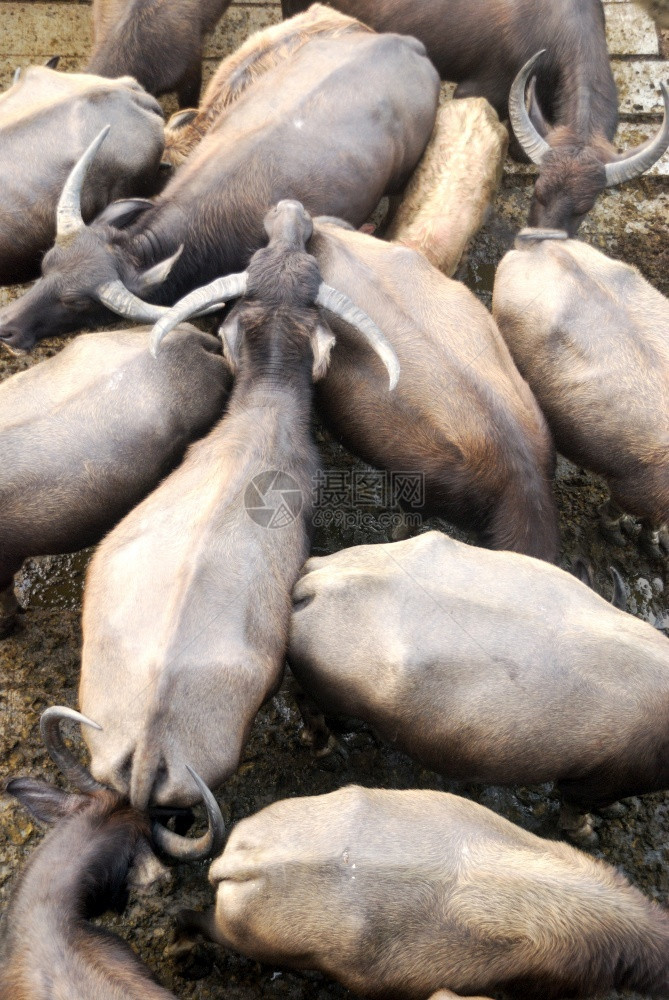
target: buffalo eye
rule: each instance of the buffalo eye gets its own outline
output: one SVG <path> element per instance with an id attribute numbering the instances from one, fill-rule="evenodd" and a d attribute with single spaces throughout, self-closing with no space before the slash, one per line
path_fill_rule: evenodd
<path id="1" fill-rule="evenodd" d="M 80 294 L 74 293 L 63 293 L 60 297 L 60 303 L 68 309 L 77 311 L 87 309 L 90 305 L 88 298 Z"/>

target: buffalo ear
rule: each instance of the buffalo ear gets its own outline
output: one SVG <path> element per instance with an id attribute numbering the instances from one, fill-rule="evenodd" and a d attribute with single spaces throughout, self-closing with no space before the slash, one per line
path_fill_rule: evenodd
<path id="1" fill-rule="evenodd" d="M 174 254 L 146 270 L 141 274 L 136 282 L 135 292 L 141 297 L 149 293 L 155 288 L 165 281 L 182 252 L 185 246 L 182 243 Z"/>
<path id="2" fill-rule="evenodd" d="M 198 116 L 198 109 L 190 108 L 188 109 L 184 109 L 173 114 L 168 121 L 166 128 L 173 129 L 177 129 L 182 128 L 191 123 Z"/>
<path id="3" fill-rule="evenodd" d="M 86 796 L 68 792 L 39 780 L 28 778 L 14 778 L 4 784 L 3 790 L 7 793 L 12 795 L 39 820 L 46 823 L 53 823 L 61 819 L 72 815 L 84 806 L 90 800 Z"/>
<path id="4" fill-rule="evenodd" d="M 123 229 L 136 220 L 146 210 L 153 207 L 153 202 L 148 199 L 140 198 L 130 198 L 126 199 L 119 199 L 111 203 L 95 218 L 94 222 L 112 226 L 118 229 Z"/>
<path id="5" fill-rule="evenodd" d="M 48 68 L 55 70 L 57 67 L 61 58 L 60 55 L 50 57 L 44 65 Z"/>
<path id="6" fill-rule="evenodd" d="M 321 320 L 317 325 L 311 336 L 311 343 L 314 359 L 312 370 L 312 375 L 315 382 L 325 376 L 329 365 L 331 352 L 335 344 L 335 337 L 327 324 Z"/>

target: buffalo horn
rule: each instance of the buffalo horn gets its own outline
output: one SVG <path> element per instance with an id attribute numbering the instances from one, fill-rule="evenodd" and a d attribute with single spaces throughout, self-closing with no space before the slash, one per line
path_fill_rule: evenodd
<path id="1" fill-rule="evenodd" d="M 606 187 L 613 187 L 634 179 L 640 176 L 654 165 L 669 147 L 669 88 L 666 83 L 662 81 L 661 86 L 664 104 L 664 116 L 662 125 L 656 137 L 633 152 L 620 159 L 605 165 L 606 179 Z"/>
<path id="2" fill-rule="evenodd" d="M 84 179 L 89 166 L 112 126 L 106 125 L 85 151 L 72 169 L 65 183 L 57 206 L 56 229 L 56 244 L 67 240 L 84 226 L 81 210 L 81 195 Z"/>
<path id="3" fill-rule="evenodd" d="M 393 348 L 384 335 L 372 319 L 352 302 L 347 296 L 323 282 L 320 286 L 316 299 L 316 304 L 336 315 L 359 331 L 384 363 L 389 375 L 389 390 L 393 390 L 397 384 L 400 373 L 399 361 Z"/>
<path id="4" fill-rule="evenodd" d="M 147 323 L 154 323 L 170 311 L 167 307 L 151 304 L 141 299 L 129 291 L 119 279 L 99 285 L 95 293 L 99 302 L 118 315 L 122 316 L 136 322 Z"/>
<path id="5" fill-rule="evenodd" d="M 549 145 L 536 129 L 526 108 L 525 97 L 528 79 L 545 50 L 541 50 L 525 63 L 517 75 L 511 87 L 509 98 L 509 118 L 516 137 L 527 155 L 534 164 L 540 165 L 546 154 L 550 149 Z"/>
<path id="6" fill-rule="evenodd" d="M 84 792 L 93 792 L 104 787 L 93 778 L 89 772 L 65 745 L 60 729 L 61 722 L 67 720 L 77 722 L 100 731 L 102 727 L 82 714 L 70 708 L 63 706 L 53 706 L 46 709 L 40 717 L 40 729 L 43 741 L 52 759 L 65 777 L 80 790 Z"/>
<path id="7" fill-rule="evenodd" d="M 199 838 L 188 838 L 169 830 L 157 822 L 153 824 L 153 838 L 158 847 L 165 853 L 176 859 L 188 861 L 195 861 L 216 855 L 220 852 L 223 845 L 225 829 L 223 818 L 215 798 L 203 780 L 190 766 L 185 766 L 198 787 L 207 812 L 208 824 L 208 831 Z"/>
<path id="8" fill-rule="evenodd" d="M 156 357 L 163 339 L 171 330 L 184 320 L 216 310 L 224 303 L 231 299 L 245 294 L 247 287 L 247 272 L 241 272 L 217 279 L 209 284 L 197 289 L 182 299 L 156 322 L 151 335 L 151 353 Z"/>

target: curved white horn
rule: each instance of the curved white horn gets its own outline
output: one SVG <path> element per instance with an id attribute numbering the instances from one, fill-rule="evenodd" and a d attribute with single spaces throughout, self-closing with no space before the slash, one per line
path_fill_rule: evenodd
<path id="1" fill-rule="evenodd" d="M 125 317 L 135 322 L 146 323 L 154 323 L 170 311 L 168 307 L 151 304 L 144 301 L 129 291 L 119 279 L 99 285 L 95 292 L 95 296 L 99 302 L 118 315 Z"/>
<path id="2" fill-rule="evenodd" d="M 85 151 L 70 172 L 64 186 L 57 206 L 56 225 L 56 244 L 66 240 L 85 226 L 81 213 L 81 193 L 85 176 L 89 166 L 112 126 L 106 125 Z"/>
<path id="3" fill-rule="evenodd" d="M 664 116 L 662 125 L 655 139 L 621 159 L 605 165 L 606 179 L 606 187 L 613 187 L 634 179 L 640 176 L 653 166 L 669 147 L 669 88 L 665 82 L 661 82 L 664 106 Z"/>
<path id="4" fill-rule="evenodd" d="M 539 165 L 551 147 L 539 133 L 533 124 L 526 106 L 525 99 L 526 89 L 528 80 L 537 63 L 546 50 L 543 49 L 526 62 L 517 75 L 511 87 L 509 98 L 509 118 L 515 135 L 527 155 L 534 164 Z"/>
<path id="5" fill-rule="evenodd" d="M 223 846 L 225 827 L 218 803 L 206 784 L 190 766 L 185 766 L 198 787 L 207 812 L 208 824 L 208 831 L 199 838 L 188 838 L 169 830 L 157 822 L 153 824 L 152 832 L 155 843 L 167 854 L 176 859 L 194 861 L 218 854 Z"/>
<path id="6" fill-rule="evenodd" d="M 185 320 L 217 309 L 228 300 L 245 294 L 248 282 L 247 271 L 217 279 L 209 284 L 195 290 L 183 298 L 155 323 L 151 336 L 150 345 L 151 353 L 156 357 L 163 339 L 172 329 Z"/>
<path id="7" fill-rule="evenodd" d="M 325 309 L 337 315 L 361 333 L 383 362 L 388 372 L 389 378 L 389 391 L 393 390 L 397 384 L 400 373 L 400 365 L 394 349 L 379 328 L 369 316 L 352 302 L 347 296 L 323 282 L 320 286 L 316 299 L 316 304 Z"/>
<path id="8" fill-rule="evenodd" d="M 74 721 L 100 731 L 103 727 L 82 714 L 66 706 L 53 706 L 48 708 L 40 716 L 40 729 L 43 741 L 51 757 L 65 777 L 69 779 L 79 790 L 86 792 L 95 791 L 105 787 L 94 779 L 88 770 L 72 753 L 65 744 L 60 729 L 60 725 L 63 720 Z"/>

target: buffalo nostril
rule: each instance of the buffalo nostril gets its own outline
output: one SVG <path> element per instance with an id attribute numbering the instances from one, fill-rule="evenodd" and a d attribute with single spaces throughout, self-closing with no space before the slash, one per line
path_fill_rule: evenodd
<path id="1" fill-rule="evenodd" d="M 118 773 L 122 783 L 126 787 L 129 785 L 132 769 L 134 750 L 129 752 L 119 765 L 118 769 Z"/>
<path id="2" fill-rule="evenodd" d="M 154 780 L 151 788 L 150 801 L 155 801 L 160 793 L 161 786 L 165 785 L 168 779 L 168 769 L 164 757 L 161 756 L 160 760 L 155 770 Z"/>
<path id="3" fill-rule="evenodd" d="M 15 356 L 22 356 L 29 353 L 28 349 L 25 348 L 12 340 L 10 336 L 0 334 L 0 344 L 10 353 Z"/>
<path id="4" fill-rule="evenodd" d="M 10 351 L 15 354 L 25 354 L 33 346 L 33 342 L 26 343 L 26 339 L 21 330 L 9 325 L 0 325 L 0 342 Z"/>

